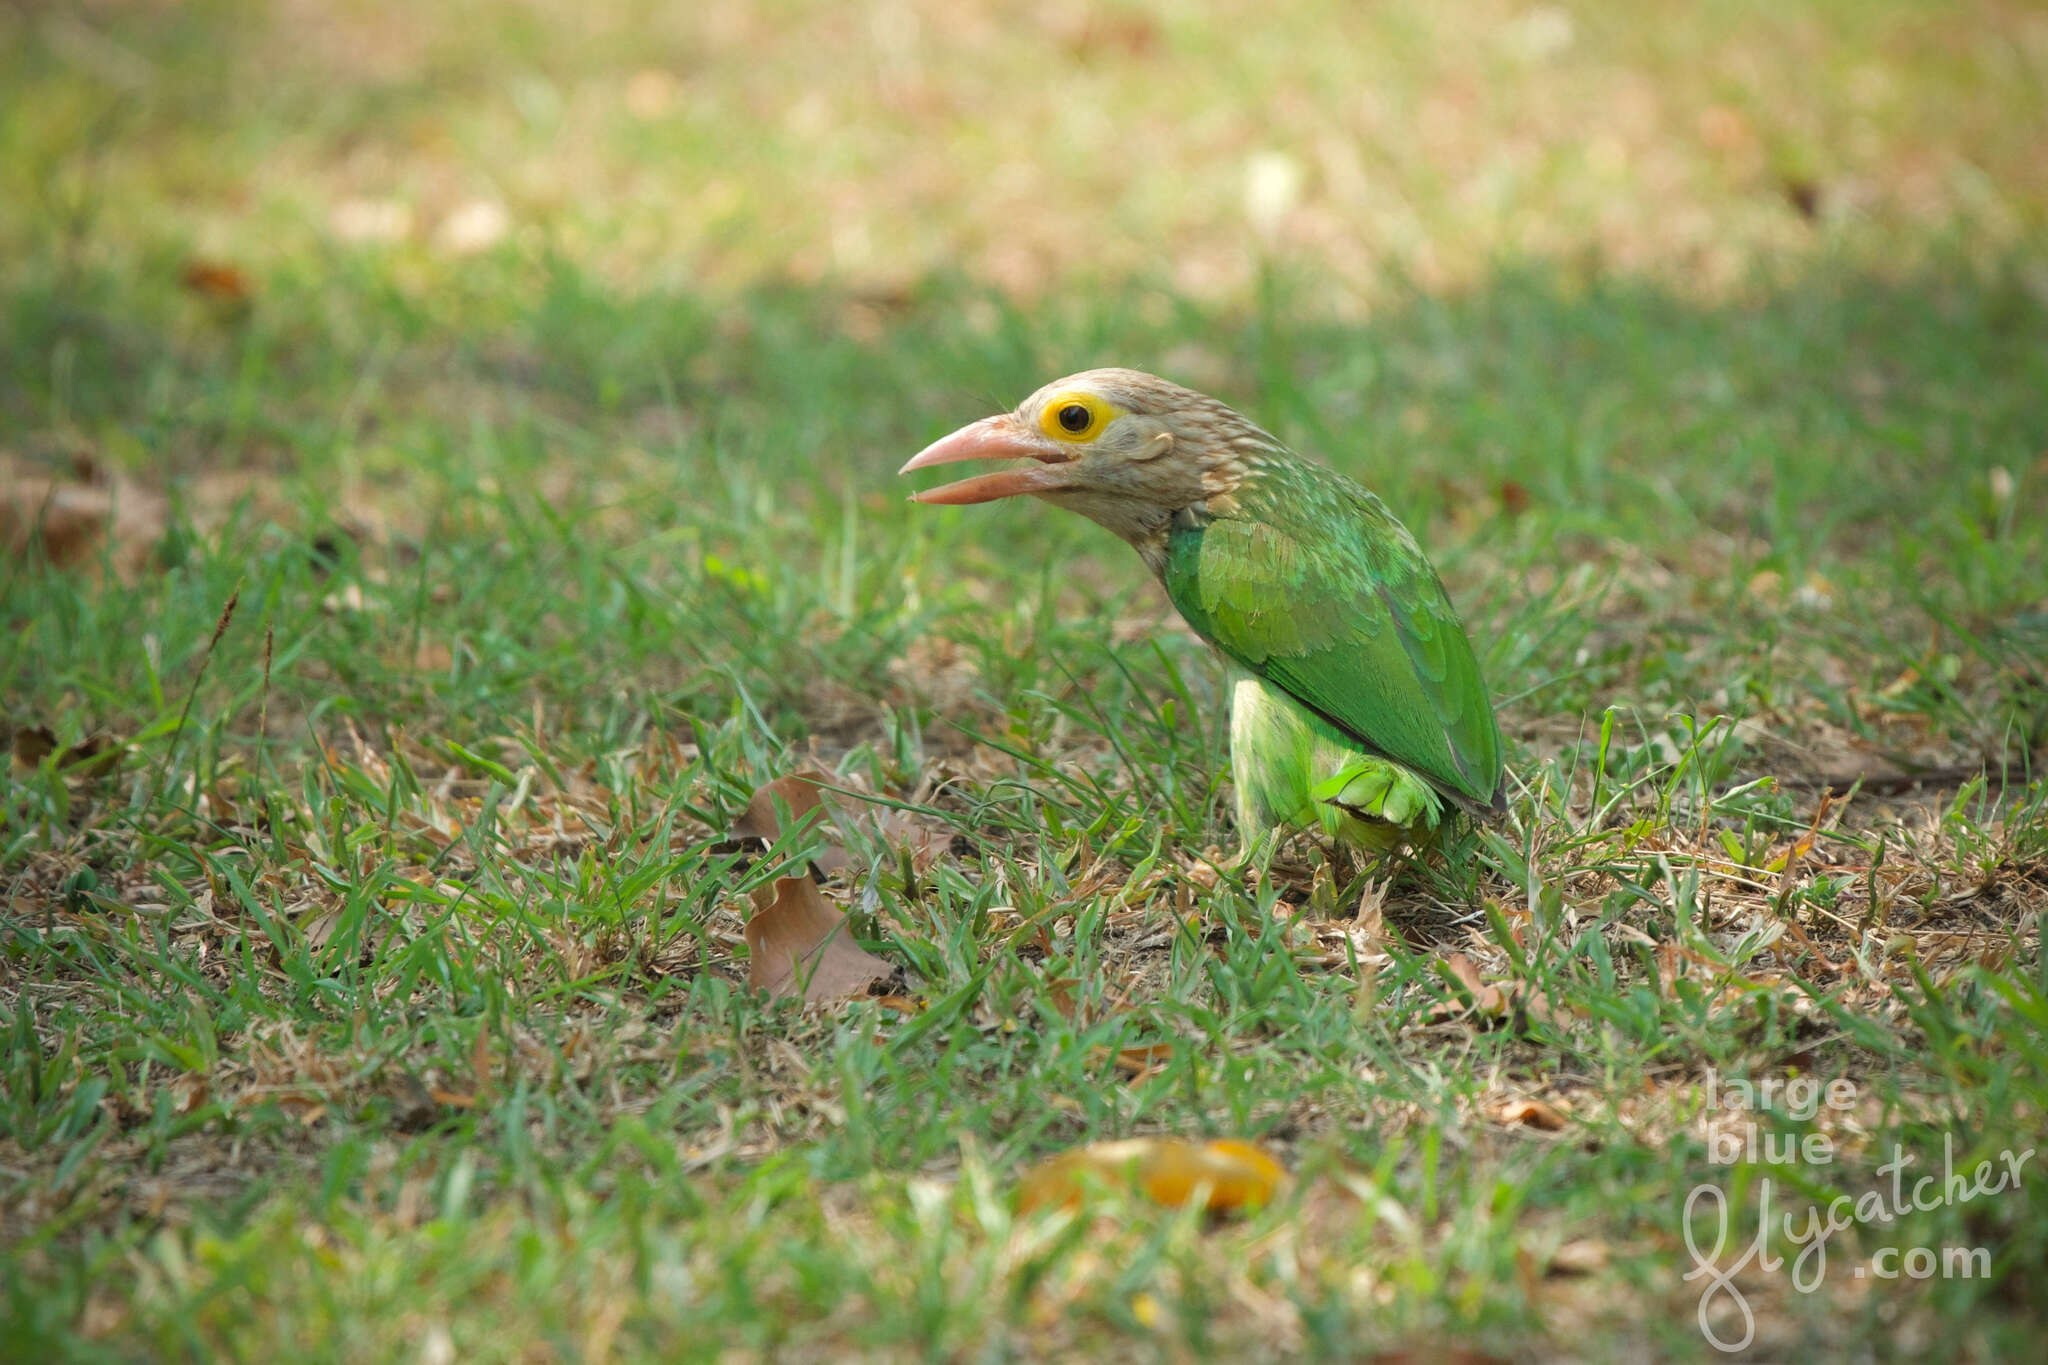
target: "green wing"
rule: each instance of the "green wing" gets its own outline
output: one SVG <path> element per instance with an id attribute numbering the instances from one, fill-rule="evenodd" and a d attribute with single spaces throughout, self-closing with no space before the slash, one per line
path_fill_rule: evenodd
<path id="1" fill-rule="evenodd" d="M 1439 579 L 1414 540 L 1376 497 L 1350 480 L 1319 466 L 1276 459 L 1254 474 L 1237 492 L 1233 508 L 1204 522 L 1184 519 L 1170 534 L 1163 577 L 1169 596 L 1193 628 L 1233 660 L 1329 720 L 1369 749 L 1410 767 L 1452 796 L 1483 808 L 1497 805 L 1501 783 L 1500 743 L 1496 720 L 1476 659 Z"/>

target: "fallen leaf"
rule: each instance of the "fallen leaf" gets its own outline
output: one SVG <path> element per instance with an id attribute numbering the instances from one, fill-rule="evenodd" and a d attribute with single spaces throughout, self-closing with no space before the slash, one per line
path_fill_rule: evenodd
<path id="1" fill-rule="evenodd" d="M 55 751 L 56 743 L 55 737 L 46 727 L 38 726 L 16 728 L 12 738 L 13 760 L 19 770 L 32 771 L 38 767 L 43 759 Z"/>
<path id="2" fill-rule="evenodd" d="M 1106 54 L 1124 58 L 1144 58 L 1158 49 L 1160 29 L 1156 21 L 1145 15 L 1097 15 L 1091 13 L 1077 23 L 1064 24 L 1063 39 L 1070 53 L 1084 62 L 1100 58 Z"/>
<path id="3" fill-rule="evenodd" d="M 1097 1062 L 1109 1056 L 1118 1070 L 1133 1080 L 1141 1079 L 1162 1069 L 1173 1058 L 1174 1046 L 1168 1043 L 1126 1047 L 1118 1050 L 1112 1055 L 1107 1048 L 1099 1047 L 1090 1049 L 1090 1062 Z"/>
<path id="4" fill-rule="evenodd" d="M 908 848 L 914 871 L 926 869 L 951 843 L 951 831 L 920 819 L 913 813 L 882 804 L 846 790 L 844 782 L 812 769 L 780 777 L 756 790 L 730 832 L 736 837 L 751 837 L 774 845 L 784 833 L 777 811 L 777 797 L 788 810 L 792 829 L 804 830 L 823 823 L 826 842 L 812 860 L 821 871 L 835 875 L 853 865 L 844 845 L 848 828 L 858 828 L 873 841 L 890 848 Z M 867 806 L 849 825 L 840 814 L 849 803 Z"/>
<path id="5" fill-rule="evenodd" d="M 47 757 L 55 755 L 54 766 L 70 776 L 95 777 L 111 769 L 121 757 L 123 746 L 102 733 L 95 733 L 75 744 L 59 749 L 54 735 L 47 727 L 38 725 L 18 728 L 13 732 L 10 743 L 15 771 L 24 774 L 35 771 Z"/>
<path id="6" fill-rule="evenodd" d="M 1485 983 L 1477 968 L 1464 953 L 1453 953 L 1445 963 L 1446 969 L 1469 994 L 1472 1002 L 1470 1008 L 1482 1014 L 1497 1015 L 1505 1008 L 1505 999 L 1497 988 Z"/>
<path id="7" fill-rule="evenodd" d="M 1258 1144 L 1231 1138 L 1205 1142 L 1175 1138 L 1148 1137 L 1092 1143 L 1057 1155 L 1033 1167 L 1020 1181 L 1016 1197 L 1019 1209 L 1080 1206 L 1092 1184 L 1132 1188 L 1154 1202 L 1172 1207 L 1198 1202 L 1212 1213 L 1255 1207 L 1268 1201 L 1287 1177 L 1284 1168 Z"/>
<path id="8" fill-rule="evenodd" d="M 1787 201 L 1799 216 L 1808 221 L 1813 221 L 1820 216 L 1822 205 L 1821 187 L 1813 180 L 1803 177 L 1787 177 L 1781 183 L 1781 189 Z"/>
<path id="9" fill-rule="evenodd" d="M 1536 1264 L 1533 1254 L 1526 1245 L 1517 1245 L 1514 1249 L 1515 1274 L 1526 1300 L 1534 1300 L 1540 1291 L 1541 1274 Z"/>
<path id="10" fill-rule="evenodd" d="M 422 640 L 413 652 L 410 665 L 417 671 L 431 673 L 444 673 L 453 666 L 453 652 L 447 644 L 436 640 Z"/>
<path id="11" fill-rule="evenodd" d="M 393 1126 L 404 1132 L 420 1132 L 432 1127 L 442 1116 L 433 1092 L 416 1076 L 406 1071 L 391 1069 L 383 1073 L 381 1089 L 389 1108 L 388 1117 Z"/>
<path id="12" fill-rule="evenodd" d="M 1605 1242 L 1595 1239 L 1576 1239 L 1561 1245 L 1545 1267 L 1545 1274 L 1551 1277 L 1588 1275 L 1597 1273 L 1606 1267 L 1610 1259 L 1610 1249 Z"/>
<path id="13" fill-rule="evenodd" d="M 181 274 L 181 281 L 185 288 L 196 294 L 225 303 L 239 303 L 247 300 L 252 292 L 248 278 L 240 269 L 225 263 L 195 259 L 186 265 Z"/>
<path id="14" fill-rule="evenodd" d="M 807 877 L 782 877 L 756 893 L 758 910 L 742 929 L 749 951 L 749 983 L 778 998 L 800 993 L 806 1004 L 862 993 L 871 984 L 892 974 L 892 966 L 855 945 L 841 912 L 832 906 L 814 880 Z"/>
<path id="15" fill-rule="evenodd" d="M 1548 1132 L 1560 1131 L 1567 1127 L 1568 1121 L 1565 1115 L 1555 1107 L 1541 1099 L 1523 1099 L 1503 1103 L 1495 1108 L 1494 1117 L 1506 1126 L 1525 1126 Z"/>
<path id="16" fill-rule="evenodd" d="M 125 577 L 142 570 L 163 532 L 163 501 L 102 468 L 88 456 L 81 456 L 70 476 L 60 476 L 43 467 L 0 454 L 0 546 L 10 558 L 29 558 L 33 549 L 52 567 L 63 569 L 91 567 L 99 561 L 103 546 L 111 544 L 113 567 Z"/>
<path id="17" fill-rule="evenodd" d="M 1781 872 L 1776 898 L 1777 911 L 1782 914 L 1796 880 L 1802 860 L 1813 850 L 1821 825 L 1833 803 L 1833 791 L 1824 788 L 1809 827 L 1786 851 L 1771 863 L 1771 868 Z"/>
<path id="18" fill-rule="evenodd" d="M 1083 984 L 1078 977 L 1061 977 L 1044 981 L 1044 996 L 1057 1012 L 1066 1019 L 1083 1024 L 1090 1022 L 1082 1017 L 1078 989 Z"/>
<path id="19" fill-rule="evenodd" d="M 1383 940 L 1385 932 L 1384 907 L 1391 879 L 1381 880 L 1368 880 L 1363 888 L 1353 923 L 1353 932 L 1361 937 L 1362 941 L 1374 942 Z"/>
<path id="20" fill-rule="evenodd" d="M 172 1082 L 176 1112 L 185 1115 L 204 1105 L 212 1096 L 209 1078 L 201 1073 L 186 1073 Z"/>
<path id="21" fill-rule="evenodd" d="M 1485 982 L 1476 967 L 1464 953 L 1453 953 L 1444 963 L 1444 969 L 1469 996 L 1470 1004 L 1462 1007 L 1453 1005 L 1440 1006 L 1431 1014 L 1431 1022 L 1442 1022 L 1468 1013 L 1507 1021 L 1512 1027 L 1521 1028 L 1528 1020 L 1560 1027 L 1566 1022 L 1567 1011 L 1559 1011 L 1522 981 L 1511 981 L 1498 985 Z"/>
<path id="22" fill-rule="evenodd" d="M 791 830 L 804 831 L 819 825 L 826 828 L 828 840 L 812 857 L 814 867 L 830 877 L 851 867 L 851 861 L 843 846 L 843 838 L 820 787 L 832 779 L 812 769 L 779 777 L 756 790 L 731 830 L 735 836 L 756 838 L 771 846 L 780 841 L 785 832 L 778 811 L 778 802 L 787 809 Z"/>
<path id="23" fill-rule="evenodd" d="M 118 762 L 125 750 L 125 745 L 102 733 L 94 733 L 77 743 L 68 747 L 58 756 L 58 767 L 81 775 L 98 776 L 111 770 Z"/>
<path id="24" fill-rule="evenodd" d="M 827 778 L 813 770 L 779 777 L 752 792 L 746 808 L 734 823 L 731 831 L 734 836 L 757 838 L 773 845 L 784 833 L 777 805 L 777 797 L 786 809 L 793 829 L 805 829 L 825 818 L 824 802 L 818 784 Z"/>

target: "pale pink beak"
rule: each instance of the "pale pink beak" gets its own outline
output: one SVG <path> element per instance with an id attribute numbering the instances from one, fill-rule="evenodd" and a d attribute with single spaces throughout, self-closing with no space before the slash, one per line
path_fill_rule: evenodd
<path id="1" fill-rule="evenodd" d="M 1069 481 L 1060 466 L 1071 461 L 1075 454 L 1050 439 L 1026 430 L 1012 414 L 1000 414 L 971 424 L 928 446 L 900 469 L 898 475 L 943 464 L 975 460 L 1027 458 L 1040 462 L 1036 465 L 985 474 L 911 495 L 914 501 L 939 505 L 968 505 L 1022 494 L 1037 493 L 1069 486 Z"/>

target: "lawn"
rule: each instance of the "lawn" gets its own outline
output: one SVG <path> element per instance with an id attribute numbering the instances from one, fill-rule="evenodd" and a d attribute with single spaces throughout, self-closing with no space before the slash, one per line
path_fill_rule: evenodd
<path id="1" fill-rule="evenodd" d="M 12 748 L 0 800 L 0 1357 L 28 1360 L 625 1360 L 724 1357 L 1584 1359 L 1713 1358 L 1712 1336 L 1756 1358 L 2031 1358 L 2048 1323 L 2048 1182 L 2032 1153 L 2048 1102 L 2048 328 L 2048 25 L 2024 5 L 1338 6 L 762 4 L 0 6 L 0 726 Z M 1368 883 L 1309 843 L 1235 865 L 1222 665 L 1108 533 L 1044 505 L 914 507 L 895 469 L 924 443 L 1071 370 L 1135 364 L 1205 389 L 1377 490 L 1426 544 L 1473 636 L 1508 740 L 1509 811 Z M 1164 1136 L 1258 1142 L 1288 1173 L 1263 1204 L 1229 1213 L 1154 1201 L 1110 1177 L 1074 1207 L 1027 1207 L 1038 1164 L 1093 1141 Z M 810 1007 L 757 990 L 746 924 L 781 878 L 812 879 L 886 977 Z M 749 838 L 757 791 L 796 772 L 830 787 L 836 821 Z"/>

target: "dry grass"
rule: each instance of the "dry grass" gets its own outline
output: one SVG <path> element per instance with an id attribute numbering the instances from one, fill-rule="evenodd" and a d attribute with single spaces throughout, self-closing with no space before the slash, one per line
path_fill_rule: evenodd
<path id="1" fill-rule="evenodd" d="M 14 15 L 13 38 L 43 50 L 53 99 L 25 91 L 26 140 L 85 137 L 80 155 L 22 159 L 9 198 L 149 217 L 137 246 L 266 267 L 322 251 L 417 247 L 441 256 L 542 243 L 633 287 L 833 280 L 887 296 L 931 275 L 962 273 L 1026 295 L 1105 286 L 1132 273 L 1199 297 L 1246 297 L 1267 260 L 1305 269 L 1357 305 L 1398 277 L 1432 290 L 1473 287 L 1502 261 L 1545 259 L 1597 271 L 1648 272 L 1709 293 L 1851 243 L 1902 264 L 1957 234 L 1994 249 L 2038 231 L 2048 191 L 2036 143 L 2048 27 L 2028 6 L 1662 4 L 1622 16 L 1594 6 L 1506 4 L 1115 6 L 920 3 L 652 5 L 611 1 L 563 11 L 468 4 L 229 7 L 237 32 L 198 81 L 189 49 L 218 41 L 212 6 L 139 17 L 123 5 Z"/>

